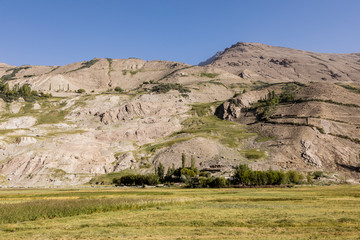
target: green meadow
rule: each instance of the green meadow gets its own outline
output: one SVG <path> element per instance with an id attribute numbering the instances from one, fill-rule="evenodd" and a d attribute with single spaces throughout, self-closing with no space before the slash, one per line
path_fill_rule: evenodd
<path id="1" fill-rule="evenodd" d="M 0 189 L 0 239 L 360 239 L 360 187 L 351 185 L 337 185 L 335 186 L 304 186 L 289 188 L 233 188 L 211 189 L 159 188 L 114 187 L 67 189 Z"/>

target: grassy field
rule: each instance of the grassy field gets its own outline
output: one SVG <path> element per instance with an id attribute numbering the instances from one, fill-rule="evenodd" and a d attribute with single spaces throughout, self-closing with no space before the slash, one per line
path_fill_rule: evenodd
<path id="1" fill-rule="evenodd" d="M 54 189 L 5 189 L 0 191 L 0 239 L 360 239 L 360 186 L 342 186 L 322 186 L 290 188 L 204 189 L 150 188 L 143 189 L 137 188 L 114 188 Z"/>

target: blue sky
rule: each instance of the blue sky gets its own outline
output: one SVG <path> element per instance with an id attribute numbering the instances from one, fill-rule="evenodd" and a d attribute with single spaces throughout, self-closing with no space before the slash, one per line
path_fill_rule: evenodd
<path id="1" fill-rule="evenodd" d="M 248 42 L 257 42 L 272 45 L 314 51 L 340 53 L 360 52 L 360 0 L 352 0 L 229 0 L 216 1 L 210 0 L 15 0 L 0 0 L 0 61 L 13 65 L 63 65 L 96 57 L 122 58 L 135 57 L 147 60 L 168 60 L 196 64 L 217 52 L 239 41 Z"/>

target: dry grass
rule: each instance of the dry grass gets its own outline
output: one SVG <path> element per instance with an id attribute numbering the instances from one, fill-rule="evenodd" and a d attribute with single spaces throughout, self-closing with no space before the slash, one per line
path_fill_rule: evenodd
<path id="1" fill-rule="evenodd" d="M 134 239 L 305 239 L 359 239 L 360 215 L 360 191 L 358 186 L 331 186 L 323 187 L 317 186 L 286 189 L 275 188 L 267 189 L 148 189 L 124 188 L 89 190 L 10 190 L 0 191 L 0 197 L 8 206 L 13 201 L 19 201 L 26 198 L 21 204 L 29 204 L 36 199 L 52 199 L 47 201 L 57 201 L 61 198 L 84 201 L 95 200 L 94 202 L 103 201 L 145 201 L 160 200 L 163 204 L 159 206 L 144 205 L 143 207 L 127 209 L 112 209 L 106 212 L 100 211 L 68 217 L 56 217 L 52 219 L 43 219 L 0 225 L 0 239 Z"/>

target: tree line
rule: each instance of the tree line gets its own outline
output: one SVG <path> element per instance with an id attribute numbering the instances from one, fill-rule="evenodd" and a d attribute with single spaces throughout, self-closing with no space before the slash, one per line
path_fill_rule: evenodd
<path id="1" fill-rule="evenodd" d="M 52 95 L 50 94 L 46 94 L 42 92 L 38 93 L 38 91 L 34 90 L 32 90 L 29 84 L 25 84 L 21 86 L 19 85 L 21 84 L 16 84 L 11 88 L 10 88 L 8 83 L 1 83 L 0 81 L 0 96 L 4 101 L 9 102 L 19 99 L 20 97 L 24 98 L 25 101 L 32 101 L 39 97 L 52 97 Z"/>
<path id="2" fill-rule="evenodd" d="M 215 188 L 237 186 L 272 186 L 289 184 L 291 185 L 304 183 L 304 176 L 299 172 L 292 170 L 286 172 L 282 171 L 277 171 L 270 169 L 266 171 L 255 171 L 249 168 L 246 164 L 242 164 L 235 167 L 233 174 L 230 178 L 218 177 L 213 177 L 209 172 L 199 171 L 195 166 L 195 158 L 191 157 L 190 165 L 186 167 L 186 158 L 185 154 L 182 154 L 182 162 L 181 167 L 175 168 L 174 164 L 168 168 L 165 174 L 165 168 L 161 162 L 156 168 L 155 174 L 142 175 L 140 174 L 131 174 L 118 178 L 113 178 L 113 183 L 116 185 L 124 185 L 128 186 L 141 185 L 156 185 L 160 183 L 166 184 L 185 183 L 185 186 L 194 188 L 199 187 L 210 187 Z M 307 178 L 308 183 L 312 182 L 312 178 Z"/>

